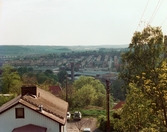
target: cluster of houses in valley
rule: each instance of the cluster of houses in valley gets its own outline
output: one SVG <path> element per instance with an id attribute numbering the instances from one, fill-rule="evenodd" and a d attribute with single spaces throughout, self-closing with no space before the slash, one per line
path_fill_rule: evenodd
<path id="1" fill-rule="evenodd" d="M 80 68 L 92 68 L 96 69 L 101 68 L 107 70 L 111 70 L 111 69 L 115 70 L 119 67 L 120 63 L 120 58 L 117 56 L 103 55 L 104 56 L 100 55 L 96 56 L 94 55 L 91 55 L 87 56 L 78 56 L 70 58 L 52 57 L 54 58 L 40 57 L 36 58 L 32 56 L 27 58 L 12 58 L 14 59 L 8 58 L 0 58 L 0 64 L 9 64 L 16 67 L 22 66 L 37 67 L 59 67 L 63 66 L 70 67 L 71 60 L 75 63 L 75 67 L 79 69 Z"/>

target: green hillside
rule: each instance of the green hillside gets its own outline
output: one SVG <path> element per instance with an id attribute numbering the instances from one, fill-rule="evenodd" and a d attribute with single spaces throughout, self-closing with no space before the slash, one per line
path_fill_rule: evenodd
<path id="1" fill-rule="evenodd" d="M 36 54 L 44 54 L 55 53 L 70 52 L 72 51 L 69 48 L 57 46 L 0 46 L 0 55 L 21 55 Z"/>

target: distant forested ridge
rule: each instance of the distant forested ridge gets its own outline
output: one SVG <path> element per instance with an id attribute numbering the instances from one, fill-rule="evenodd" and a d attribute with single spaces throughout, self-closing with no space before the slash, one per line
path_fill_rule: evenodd
<path id="1" fill-rule="evenodd" d="M 20 55 L 35 54 L 44 54 L 55 53 L 70 52 L 71 52 L 71 49 L 65 47 L 57 46 L 8 46 L 4 45 L 6 46 L 0 46 L 0 55 Z"/>
<path id="2" fill-rule="evenodd" d="M 35 45 L 37 46 L 32 45 L 28 46 L 29 45 L 15 45 L 17 46 L 11 45 L 1 45 L 0 48 L 0 54 L 1 56 L 12 55 L 19 55 L 36 54 L 48 54 L 55 53 L 59 54 L 62 53 L 66 53 L 74 51 L 78 52 L 77 51 L 81 52 L 84 51 L 102 50 L 113 49 L 119 50 L 121 49 L 125 49 L 129 46 L 124 45 L 120 46 L 121 45 L 116 46 L 112 45 L 108 46 L 103 45 L 101 46 L 45 46 L 47 45 L 43 46 L 39 46 Z"/>

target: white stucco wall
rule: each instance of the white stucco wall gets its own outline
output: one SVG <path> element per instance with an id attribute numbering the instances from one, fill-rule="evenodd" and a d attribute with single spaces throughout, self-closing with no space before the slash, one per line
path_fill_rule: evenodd
<path id="1" fill-rule="evenodd" d="M 59 132 L 59 124 L 56 122 L 30 109 L 20 104 L 18 105 L 17 105 L 13 107 L 5 112 L 1 114 L 0 115 L 0 132 L 13 132 L 11 131 L 15 128 L 29 124 L 32 124 L 40 126 L 45 127 L 47 128 L 47 132 Z M 24 117 L 24 119 L 16 119 L 15 116 L 15 108 L 24 108 L 25 119 Z M 63 128 L 65 131 L 66 132 L 66 125 L 65 128 Z"/>

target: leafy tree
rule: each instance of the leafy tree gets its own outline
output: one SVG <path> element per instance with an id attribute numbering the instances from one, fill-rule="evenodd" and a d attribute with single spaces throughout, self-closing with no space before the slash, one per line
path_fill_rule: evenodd
<path id="1" fill-rule="evenodd" d="M 25 68 L 28 69 L 28 72 L 23 74 L 22 76 L 22 80 L 24 85 L 38 85 L 42 88 L 46 90 L 48 90 L 48 86 L 57 84 L 58 83 L 58 79 L 56 74 L 55 76 L 52 70 L 47 70 L 44 72 L 38 71 L 40 72 L 35 73 L 31 71 L 33 69 L 29 68 Z"/>
<path id="2" fill-rule="evenodd" d="M 76 104 L 75 106 L 76 100 L 75 101 L 76 96 L 75 98 L 76 94 L 76 90 L 71 84 L 67 84 L 69 85 L 65 88 L 62 88 L 62 90 L 59 94 L 59 97 L 65 100 L 67 100 L 67 101 L 69 105 L 69 109 L 71 109 L 75 108 Z"/>
<path id="3" fill-rule="evenodd" d="M 167 81 L 166 74 L 166 58 L 163 57 L 166 55 L 166 48 L 163 42 L 163 35 L 161 29 L 158 27 L 154 27 L 148 26 L 141 32 L 135 32 L 132 38 L 132 42 L 129 46 L 129 51 L 122 55 L 122 70 L 120 74 L 120 78 L 124 80 L 129 91 L 130 91 L 127 96 L 126 103 L 124 109 L 124 113 L 121 114 L 121 118 L 126 113 L 127 115 L 131 113 L 128 111 L 135 112 L 130 110 L 135 107 L 132 106 L 136 106 L 138 109 L 137 110 L 141 110 L 145 109 L 145 110 L 148 115 L 151 113 L 150 117 L 146 116 L 142 111 L 138 111 L 139 113 L 143 113 L 144 117 L 139 114 L 141 116 L 136 119 L 135 115 L 133 116 L 127 116 L 128 120 L 132 120 L 138 122 L 138 119 L 140 119 L 139 125 L 132 125 L 132 123 L 128 129 L 126 122 L 122 119 L 123 123 L 122 126 L 126 127 L 126 130 L 129 131 L 136 129 L 138 131 L 143 129 L 147 129 L 147 125 L 151 124 L 149 129 L 155 128 L 154 129 L 160 128 L 157 130 L 163 131 L 164 127 L 167 127 L 167 120 L 166 109 L 167 111 L 166 102 L 166 95 L 167 91 L 166 90 L 167 86 L 166 79 Z M 135 84 L 136 90 L 128 84 Z M 138 105 L 143 107 L 139 109 Z M 137 100 L 143 100 L 140 102 Z M 149 113 L 150 108 L 151 112 Z M 130 101 L 130 103 L 127 102 Z"/>
<path id="4" fill-rule="evenodd" d="M 144 94 L 142 93 L 141 89 L 137 88 L 136 87 L 134 84 L 130 84 L 130 89 L 127 96 L 126 100 L 126 104 L 123 106 L 122 111 L 120 117 L 120 119 L 116 119 L 115 128 L 118 130 L 126 132 L 133 131 L 137 132 L 147 128 L 148 129 L 153 128 L 158 130 L 159 128 L 158 123 L 159 123 L 156 117 L 153 113 L 153 109 L 150 107 L 152 101 L 146 98 Z"/>
<path id="5" fill-rule="evenodd" d="M 43 73 L 47 76 L 47 80 L 53 80 L 55 84 L 57 81 L 58 83 L 58 78 L 56 74 L 55 76 L 52 70 L 47 70 Z"/>
<path id="6" fill-rule="evenodd" d="M 47 91 L 49 91 L 49 86 L 54 85 L 58 85 L 60 84 L 55 84 L 55 81 L 53 79 L 49 78 L 48 79 L 43 82 L 44 83 L 39 84 L 39 87 Z"/>
<path id="7" fill-rule="evenodd" d="M 95 79 L 92 77 L 81 76 L 79 79 L 74 81 L 73 86 L 77 89 L 79 89 L 83 87 L 84 85 L 89 84 L 93 86 L 95 88 L 96 92 L 99 92 L 105 94 L 105 89 L 104 85 L 100 82 L 100 80 Z"/>
<path id="8" fill-rule="evenodd" d="M 63 71 L 58 72 L 57 77 L 58 77 L 58 81 L 62 84 L 65 80 L 67 75 L 67 72 L 65 70 L 61 70 Z"/>
<path id="9" fill-rule="evenodd" d="M 106 95 L 102 93 L 98 92 L 98 94 L 96 91 L 96 99 L 94 100 L 94 104 L 95 106 L 104 107 L 105 109 L 106 105 Z M 110 102 L 111 102 L 112 102 L 112 98 L 111 97 Z M 113 103 L 111 103 L 109 103 L 111 104 Z"/>
<path id="10" fill-rule="evenodd" d="M 81 107 L 79 108 L 87 106 L 88 105 L 92 105 L 94 101 L 97 97 L 96 96 L 96 92 L 94 88 L 93 89 L 92 85 L 88 84 L 85 84 L 83 87 L 77 90 L 76 95 L 75 102 L 76 100 L 76 107 Z"/>
<path id="11" fill-rule="evenodd" d="M 79 79 L 74 81 L 73 85 L 76 89 L 77 97 L 78 95 L 77 99 L 74 100 L 78 101 L 76 103 L 78 107 L 81 107 L 81 105 L 85 105 L 86 104 L 88 105 L 88 103 L 82 104 L 79 104 L 84 101 L 82 100 L 87 100 L 93 96 L 94 96 L 93 101 L 93 104 L 90 100 L 89 105 L 101 106 L 104 107 L 106 106 L 106 91 L 104 86 L 99 80 L 95 79 L 92 77 L 81 76 Z M 87 90 L 89 95 L 85 96 L 86 95 L 83 95 L 85 89 L 85 91 Z M 94 90 L 96 94 L 94 95 Z M 90 95 L 91 97 L 89 97 Z"/>
<path id="12" fill-rule="evenodd" d="M 103 107 L 107 106 L 106 105 L 106 92 L 104 86 L 100 81 L 95 79 L 91 77 L 89 77 L 81 76 L 79 79 L 74 81 L 72 85 L 68 84 L 67 89 L 65 88 L 63 88 L 61 94 L 60 92 L 60 97 L 65 100 L 66 100 L 66 91 L 67 93 L 67 100 L 69 104 L 69 108 L 71 109 L 76 108 L 82 108 L 86 106 L 91 105 Z M 112 103 L 112 99 L 110 96 L 110 100 Z"/>
<path id="13" fill-rule="evenodd" d="M 40 73 L 39 75 L 38 73 L 37 79 L 39 84 L 41 84 L 45 82 L 48 78 L 44 73 Z"/>
<path id="14" fill-rule="evenodd" d="M 15 97 L 16 96 L 13 95 L 9 96 L 0 96 L 0 106 L 1 106 Z"/>
<path id="15" fill-rule="evenodd" d="M 120 100 L 125 100 L 125 93 L 126 95 L 125 89 L 123 89 L 124 82 L 122 81 L 124 80 L 118 79 L 114 81 L 113 80 L 111 87 L 111 92 L 110 90 L 111 94 L 112 92 L 113 98 Z"/>
<path id="16" fill-rule="evenodd" d="M 108 123 L 107 118 L 107 117 L 103 115 L 99 115 L 101 116 L 98 116 L 99 128 L 101 131 L 106 132 L 120 132 L 122 131 L 117 131 L 117 129 L 114 129 L 114 123 L 113 125 L 114 121 L 114 120 L 111 116 L 110 119 L 110 128 L 111 129 L 107 130 L 109 128 L 106 127 Z"/>
<path id="17" fill-rule="evenodd" d="M 45 70 L 44 74 L 45 72 L 45 75 L 49 76 L 47 75 L 52 75 L 53 73 L 53 71 L 51 70 Z"/>
<path id="18" fill-rule="evenodd" d="M 23 67 L 24 66 L 20 67 L 17 69 L 18 73 L 22 76 L 22 75 L 33 71 L 33 68 L 31 67 L 27 67 L 25 66 Z"/>
<path id="19" fill-rule="evenodd" d="M 24 75 L 23 74 L 28 72 L 28 71 L 27 67 L 19 67 L 17 70 L 20 75 Z"/>
<path id="20" fill-rule="evenodd" d="M 128 87 L 128 84 L 133 82 L 135 83 L 139 80 L 142 78 L 136 78 L 136 76 L 141 76 L 141 73 L 144 72 L 149 76 L 149 71 L 156 68 L 164 59 L 164 54 L 166 51 L 166 49 L 163 43 L 163 34 L 160 28 L 158 27 L 154 27 L 148 26 L 141 32 L 135 32 L 132 38 L 131 44 L 129 46 L 129 51 L 123 54 L 122 57 L 122 65 L 120 74 L 120 78 L 124 80 Z M 138 83 L 139 87 L 141 84 L 142 83 Z"/>
<path id="21" fill-rule="evenodd" d="M 28 67 L 28 71 L 31 72 L 33 71 L 33 68 L 32 67 Z"/>
<path id="22" fill-rule="evenodd" d="M 165 60 L 158 68 L 154 68 L 156 69 L 149 71 L 151 72 L 151 76 L 147 76 L 144 72 L 142 75 L 143 81 L 143 85 L 142 89 L 144 92 L 146 98 L 149 99 L 151 98 L 152 102 L 151 108 L 153 109 L 154 113 L 157 117 L 161 126 L 165 126 L 167 129 L 167 64 Z"/>
<path id="23" fill-rule="evenodd" d="M 37 79 L 35 75 L 36 74 L 25 74 L 23 75 L 22 76 L 22 80 L 24 85 L 37 85 L 38 83 Z"/>
<path id="24" fill-rule="evenodd" d="M 14 93 L 19 94 L 20 92 L 20 87 L 22 86 L 22 82 L 20 77 L 18 73 L 12 66 L 8 65 L 4 65 L 2 68 L 2 75 L 1 79 L 2 87 L 2 92 L 5 93 Z"/>

